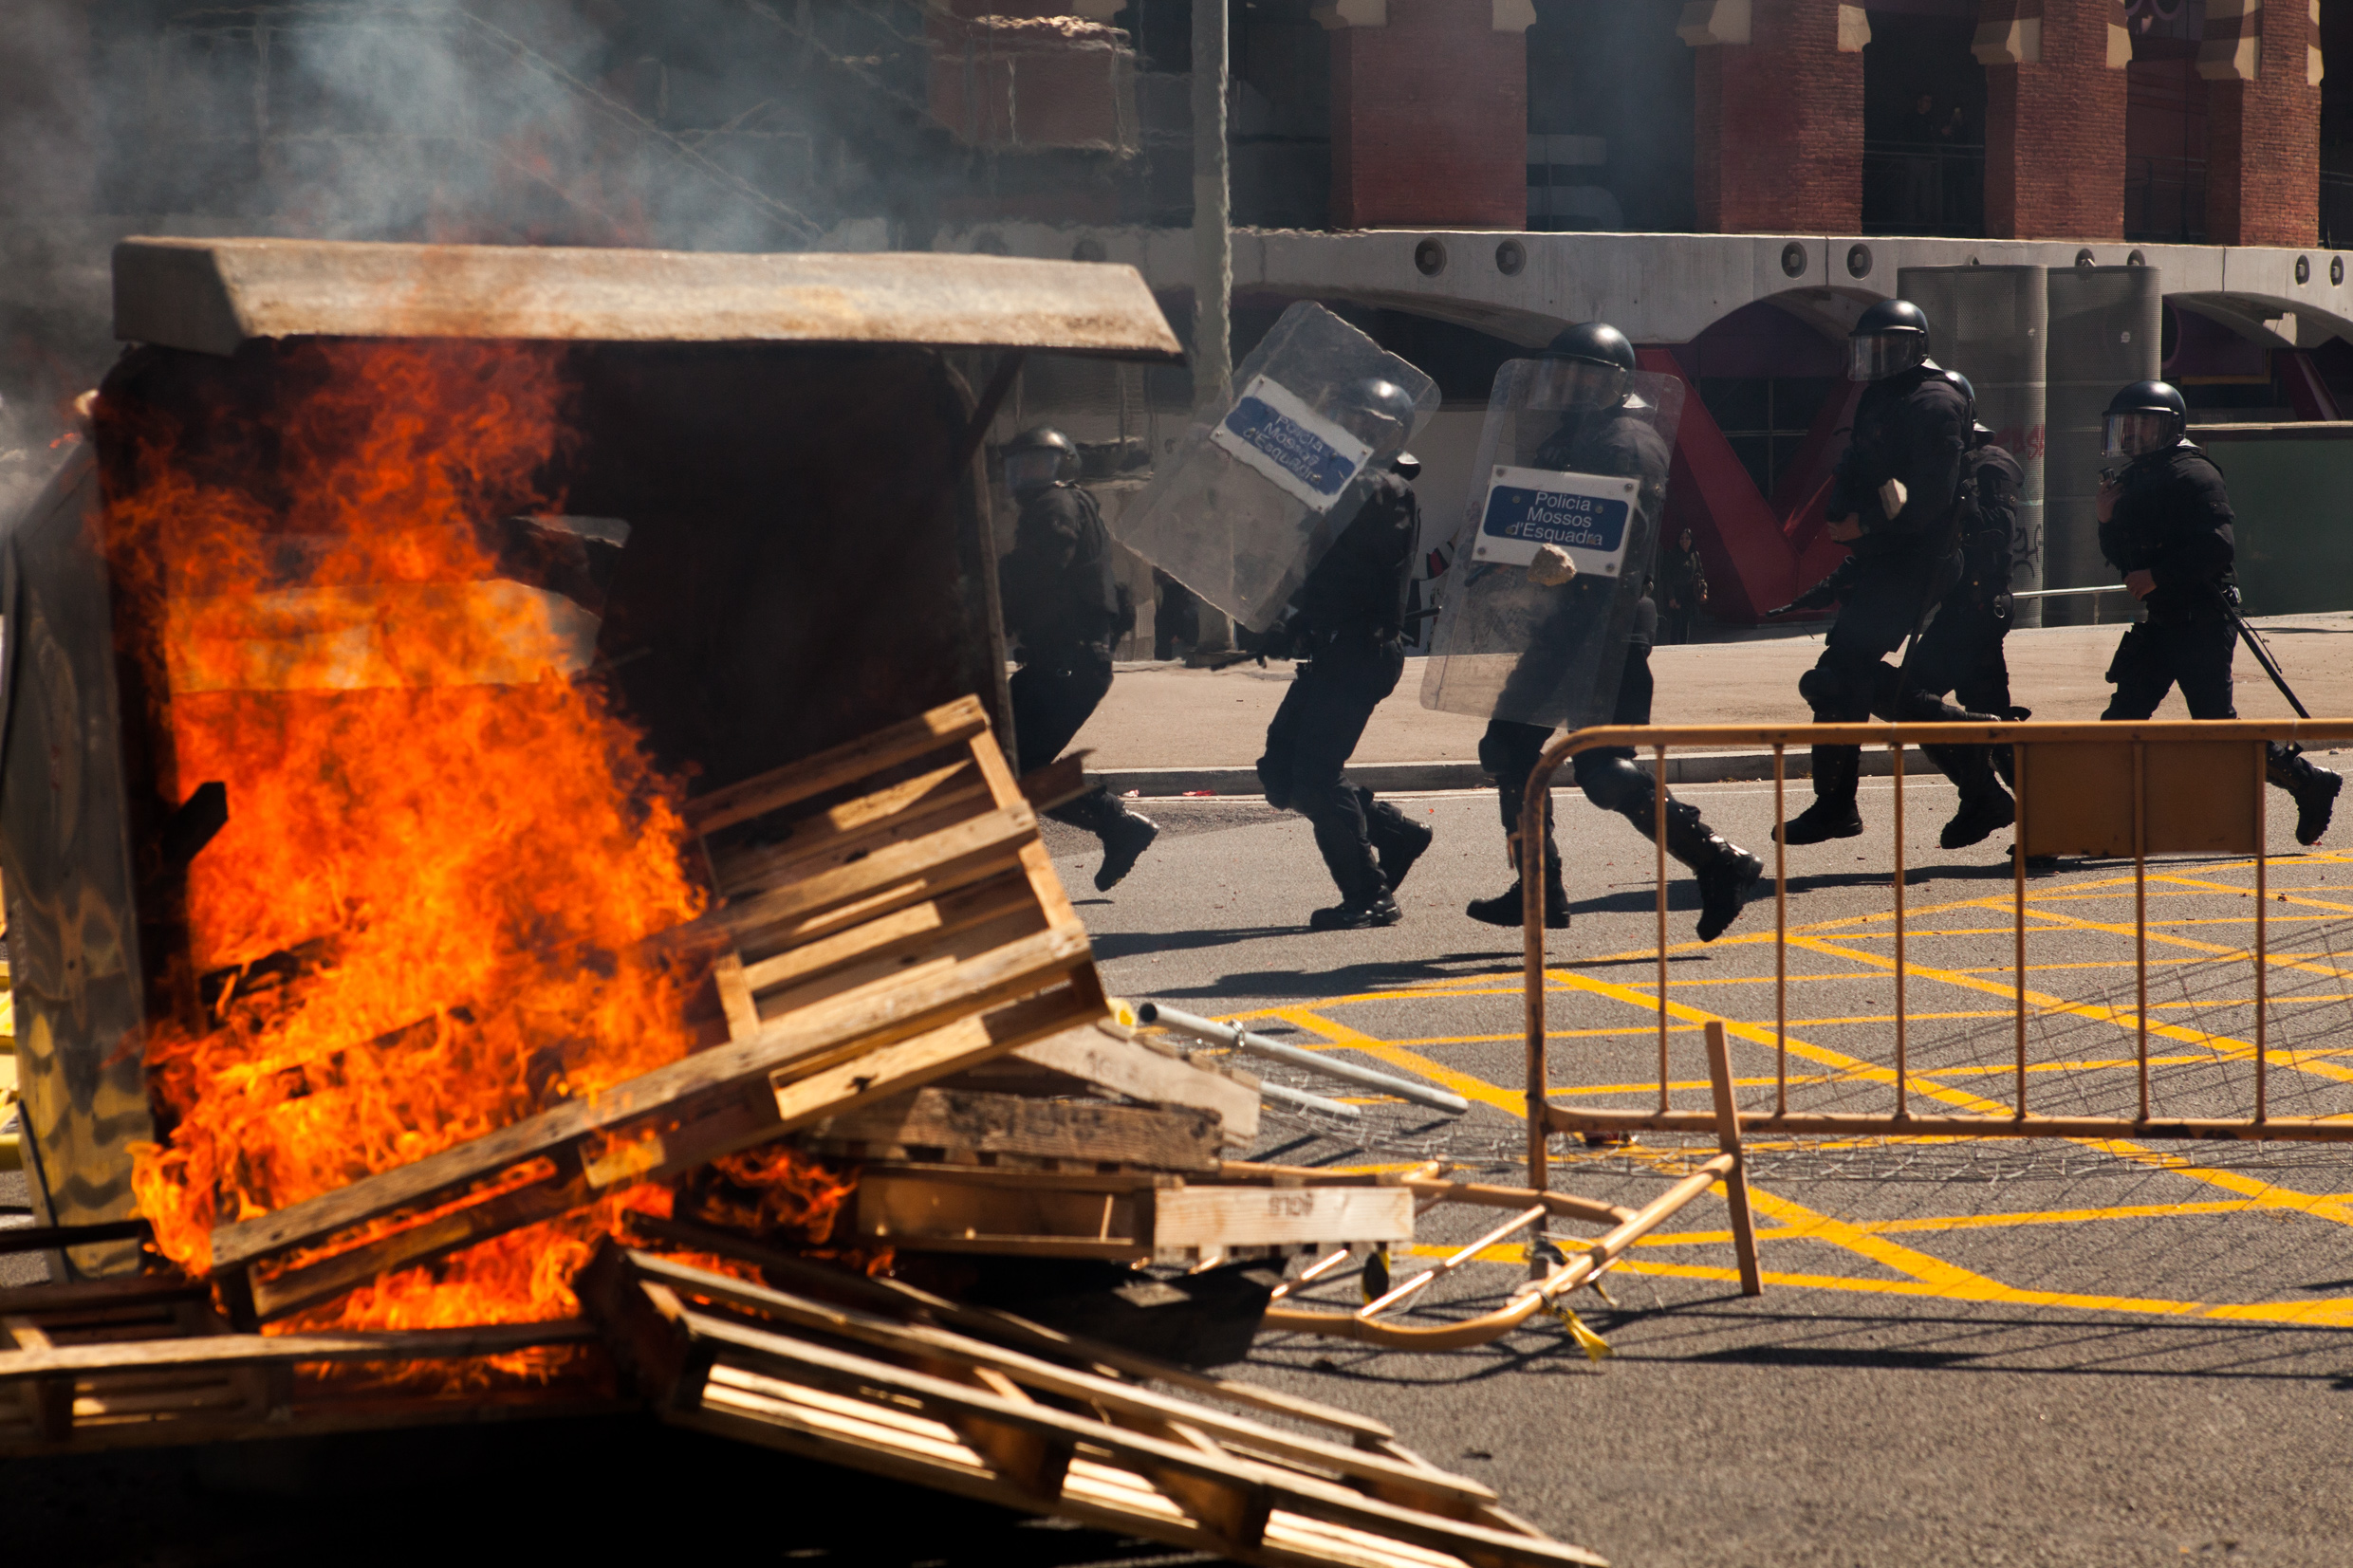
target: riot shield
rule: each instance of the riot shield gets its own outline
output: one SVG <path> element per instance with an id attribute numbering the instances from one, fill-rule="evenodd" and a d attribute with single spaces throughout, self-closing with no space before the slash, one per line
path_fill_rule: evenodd
<path id="1" fill-rule="evenodd" d="M 1424 707 L 1472 716 L 1569 729 L 1610 721 L 1638 603 L 1650 577 L 1684 386 L 1680 379 L 1648 372 L 1633 374 L 1616 408 L 1584 406 L 1590 384 L 1574 384 L 1558 360 L 1510 360 L 1498 372 L 1453 560 L 1453 581 L 1444 582 L 1420 698 Z M 1563 554 L 1576 572 L 1559 582 Z"/>
<path id="2" fill-rule="evenodd" d="M 1235 396 L 1214 423 L 1196 423 L 1141 498 L 1107 526 L 1121 543 L 1247 627 L 1265 629 L 1362 506 L 1381 462 L 1395 453 L 1436 408 L 1439 397 L 1434 380 L 1319 305 L 1303 301 L 1290 306 L 1234 374 Z M 1357 394 L 1373 379 L 1399 387 L 1412 406 L 1386 419 Z"/>

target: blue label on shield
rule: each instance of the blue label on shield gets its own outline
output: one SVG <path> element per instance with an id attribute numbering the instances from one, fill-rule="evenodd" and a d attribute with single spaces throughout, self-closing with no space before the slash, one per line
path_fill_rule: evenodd
<path id="1" fill-rule="evenodd" d="M 1256 396 L 1244 396 L 1223 421 L 1226 432 L 1266 457 L 1325 501 L 1336 499 L 1357 474 L 1363 459 L 1342 452 L 1324 437 Z"/>
<path id="2" fill-rule="evenodd" d="M 1626 500 L 1498 484 L 1491 489 L 1480 531 L 1491 538 L 1513 540 L 1533 546 L 1555 544 L 1571 549 L 1615 556 L 1622 547 L 1632 508 Z"/>

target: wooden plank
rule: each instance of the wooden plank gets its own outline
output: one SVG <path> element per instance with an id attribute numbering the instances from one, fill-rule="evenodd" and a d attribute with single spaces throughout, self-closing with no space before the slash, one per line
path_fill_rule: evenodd
<path id="1" fill-rule="evenodd" d="M 922 802 L 901 813 L 877 817 L 839 834 L 792 838 L 780 843 L 734 850 L 714 863 L 722 891 L 731 901 L 754 896 L 765 889 L 823 875 L 862 859 L 881 849 L 918 839 L 991 812 L 991 797 L 975 775 L 969 786 Z"/>
<path id="2" fill-rule="evenodd" d="M 1020 852 L 1021 864 L 1049 921 L 1076 923 L 1078 919 L 1043 844 L 1034 841 Z M 969 741 L 971 754 L 1001 808 L 1010 808 L 1026 800 L 993 734 L 981 734 Z"/>
<path id="3" fill-rule="evenodd" d="M 974 1009 L 1040 987 L 1085 960 L 1084 936 L 1054 930 L 883 997 L 851 997 L 767 1024 L 754 1038 L 712 1048 L 628 1080 L 590 1099 L 571 1101 L 494 1133 L 281 1210 L 218 1228 L 213 1238 L 215 1269 L 237 1267 L 278 1250 L 317 1243 L 352 1225 L 440 1198 L 586 1134 L 663 1113 L 700 1094 L 724 1094 L 757 1077 L 786 1071 L 795 1078 L 833 1065 L 838 1060 L 925 1031 L 948 1013 Z"/>
<path id="4" fill-rule="evenodd" d="M 275 1336 L 226 1334 L 169 1339 L 67 1345 L 0 1352 L 0 1385 L 48 1376 L 87 1376 L 109 1373 L 317 1361 L 384 1361 L 460 1359 L 505 1354 L 530 1346 L 589 1342 L 596 1337 L 593 1327 L 581 1319 L 562 1321 L 382 1333 L 331 1333 Z"/>
<path id="5" fill-rule="evenodd" d="M 1260 1103 L 1256 1079 L 1241 1074 L 1230 1076 L 1154 1050 L 1102 1027 L 1088 1024 L 1025 1047 L 1012 1054 L 1018 1061 L 1051 1070 L 1143 1102 L 1168 1107 L 1185 1107 L 1215 1112 L 1220 1117 L 1227 1145 L 1248 1145 L 1257 1138 Z"/>
<path id="6" fill-rule="evenodd" d="M 208 1299 L 211 1293 L 208 1283 L 190 1280 L 175 1272 L 111 1277 L 94 1281 L 38 1284 L 0 1289 L 0 1313 L 31 1315 L 38 1318 L 51 1312 L 143 1303 L 164 1308 L 174 1301 Z"/>
<path id="7" fill-rule="evenodd" d="M 895 1168 L 867 1167 L 858 1185 L 851 1231 L 854 1237 L 918 1250 L 1018 1251 L 1036 1255 L 1130 1258 L 1152 1252 L 1150 1188 L 1079 1188 L 980 1182 Z M 999 1174 L 982 1170 L 970 1175 Z"/>
<path id="8" fill-rule="evenodd" d="M 1035 907 L 1027 903 L 976 914 L 960 929 L 905 939 L 788 987 L 760 990 L 754 1001 L 762 1019 L 781 1018 L 825 1003 L 870 995 L 946 972 L 1044 932 L 1047 926 Z"/>
<path id="9" fill-rule="evenodd" d="M 1102 1003 L 1074 987 L 1064 987 L 987 1013 L 960 1019 L 938 1029 L 867 1053 L 824 1071 L 774 1085 L 776 1130 L 787 1131 L 898 1095 L 1009 1052 L 1032 1040 L 1061 1031 L 1074 1021 L 1100 1015 Z"/>
<path id="10" fill-rule="evenodd" d="M 773 989 L 904 942 L 960 930 L 1014 908 L 1036 908 L 1026 878 L 1009 873 L 950 894 L 885 913 L 830 936 L 746 963 L 744 969 L 747 983 L 754 992 Z"/>
<path id="11" fill-rule="evenodd" d="M 1016 782 L 1018 791 L 1037 812 L 1044 813 L 1086 793 L 1091 788 L 1085 778 L 1084 762 L 1090 751 L 1083 749 L 1071 752 L 1042 767 L 1021 776 Z"/>
<path id="12" fill-rule="evenodd" d="M 728 933 L 744 942 L 757 941 L 761 934 L 801 917 L 888 890 L 898 883 L 919 881 L 933 897 L 983 878 L 1017 859 L 1019 849 L 1035 841 L 1035 818 L 1025 805 L 971 820 L 880 851 L 865 859 L 727 905 L 662 935 L 660 941 L 690 947 L 715 934 Z"/>
<path id="13" fill-rule="evenodd" d="M 710 852 L 721 886 L 734 886 L 742 879 L 729 873 L 739 861 L 750 862 L 770 851 L 814 844 L 841 834 L 851 833 L 870 822 L 905 812 L 945 791 L 986 787 L 967 757 L 959 753 L 954 762 L 785 823 L 785 836 L 771 839 L 765 834 L 754 842 L 732 845 Z"/>
<path id="14" fill-rule="evenodd" d="M 1414 1231 L 1414 1193 L 1402 1188 L 1274 1188 L 1188 1185 L 1181 1190 L 1155 1193 L 1150 1232 L 1160 1250 L 1192 1247 L 1209 1249 L 1243 1246 L 1410 1241 Z"/>
<path id="15" fill-rule="evenodd" d="M 810 1124 L 802 1135 L 816 1142 L 917 1146 L 1074 1161 L 1113 1163 L 1169 1170 L 1214 1171 L 1222 1132 L 1215 1114 L 1186 1108 L 1164 1110 L 1116 1105 L 1102 1101 L 1045 1100 L 1028 1097 L 934 1087 Z"/>
<path id="16" fill-rule="evenodd" d="M 731 1040 L 746 1041 L 759 1031 L 760 1016 L 743 962 L 735 952 L 722 953 L 714 964 L 713 974 Z"/>
<path id="17" fill-rule="evenodd" d="M 682 809 L 689 825 L 703 835 L 829 791 L 989 730 L 986 712 L 976 697 L 967 696 L 836 748 L 688 801 Z"/>

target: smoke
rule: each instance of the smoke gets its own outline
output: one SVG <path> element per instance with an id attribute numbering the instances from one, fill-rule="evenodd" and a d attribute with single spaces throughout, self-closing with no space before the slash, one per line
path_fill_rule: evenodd
<path id="1" fill-rule="evenodd" d="M 800 6 L 758 0 L 342 0 L 229 6 L 176 0 L 9 0 L 9 28 L 0 68 L 0 452 L 42 450 L 65 428 L 72 397 L 97 382 L 111 357 L 108 250 L 127 233 L 275 234 L 321 238 L 766 250 L 886 243 L 880 218 L 908 206 L 895 141 L 873 128 L 923 95 L 929 65 L 917 9 L 863 0 Z"/>

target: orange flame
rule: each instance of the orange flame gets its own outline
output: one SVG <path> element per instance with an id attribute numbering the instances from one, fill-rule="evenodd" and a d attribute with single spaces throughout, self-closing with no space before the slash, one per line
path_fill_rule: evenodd
<path id="1" fill-rule="evenodd" d="M 495 577 L 487 526 L 507 516 L 561 509 L 538 477 L 566 444 L 566 385 L 558 350 L 452 341 L 313 345 L 283 353 L 278 381 L 301 389 L 266 415 L 213 412 L 198 434 L 136 428 L 109 483 L 107 552 L 157 636 L 137 650 L 157 700 L 160 780 L 177 800 L 211 779 L 226 783 L 231 816 L 187 871 L 189 963 L 220 984 L 204 1019 L 155 1025 L 145 1045 L 163 1141 L 139 1149 L 134 1184 L 161 1252 L 194 1271 L 208 1268 L 210 1229 L 348 1185 L 679 1059 L 691 1048 L 685 977 L 639 950 L 643 938 L 699 914 L 705 899 L 684 870 L 676 788 L 645 759 L 639 734 L 578 672 L 595 630 L 577 606 Z M 628 1194 L 377 1282 L 285 1325 L 398 1328 L 546 1319 L 577 1311 L 567 1282 Z"/>

